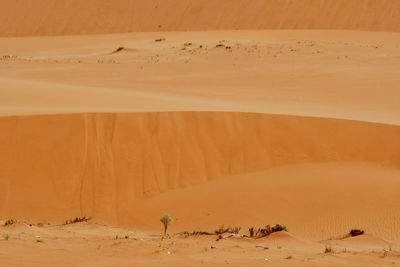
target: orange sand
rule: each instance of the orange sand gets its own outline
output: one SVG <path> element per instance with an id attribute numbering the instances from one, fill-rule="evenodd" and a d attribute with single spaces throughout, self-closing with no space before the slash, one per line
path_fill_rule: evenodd
<path id="1" fill-rule="evenodd" d="M 57 1 L 49 0 L 21 0 L 17 1 L 8 1 L 2 4 L 2 15 L 0 19 L 0 36 L 29 36 L 87 34 L 96 34 L 147 31 L 227 30 L 268 29 L 327 29 L 389 31 L 400 31 L 399 13 L 400 3 L 396 0 L 248 0 L 127 0 L 115 0 L 111 2 L 107 0 L 61 0 Z"/>
<path id="2" fill-rule="evenodd" d="M 399 2 L 394 0 L 368 1 L 355 0 L 243 1 L 127 1 L 38 1 L 11 1 L 3 6 L 0 22 L 0 170 L 0 219 L 14 218 L 20 223 L 6 227 L 0 226 L 0 266 L 153 266 L 218 266 L 222 265 L 241 266 L 400 266 L 400 90 L 400 26 L 398 19 Z M 171 239 L 160 241 L 161 223 L 157 220 L 166 211 L 175 218 L 169 233 L 198 230 L 212 231 L 221 224 L 242 226 L 242 234 L 251 226 L 280 223 L 287 224 L 290 233 L 278 233 L 260 240 L 237 238 L 215 242 L 215 236 L 183 238 L 173 234 Z M 93 217 L 92 222 L 66 226 L 61 225 L 65 220 L 84 215 Z M 368 235 L 342 239 L 348 231 L 356 227 L 366 230 Z M 326 246 L 333 247 L 333 253 L 323 253 Z M 269 250 L 256 248 L 255 244 L 265 244 Z M 52 223 L 41 226 L 30 223 Z"/>

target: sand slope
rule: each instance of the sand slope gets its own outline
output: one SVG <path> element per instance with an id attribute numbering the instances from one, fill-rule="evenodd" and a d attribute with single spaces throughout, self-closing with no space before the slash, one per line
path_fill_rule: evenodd
<path id="1" fill-rule="evenodd" d="M 2 1 L 2 15 L 0 19 L 0 36 L 30 36 L 53 35 L 92 34 L 143 31 L 198 30 L 275 29 L 339 29 L 385 31 L 400 31 L 399 13 L 400 3 L 396 0 L 249 0 L 221 0 L 217 1 L 207 0 L 117 0 L 113 1 L 103 0 L 61 0 L 55 1 L 51 0 L 19 1 Z"/>
<path id="2" fill-rule="evenodd" d="M 99 221 L 118 225 L 153 226 L 159 223 L 150 223 L 145 219 L 157 216 L 156 207 L 168 208 L 174 206 L 173 195 L 165 202 L 172 205 L 138 204 L 137 200 L 152 197 L 169 189 L 180 188 L 199 183 L 204 183 L 223 176 L 247 173 L 290 164 L 336 162 L 362 162 L 399 169 L 400 163 L 400 128 L 396 126 L 343 120 L 260 114 L 203 112 L 168 112 L 163 113 L 53 115 L 9 117 L 0 117 L 0 144 L 1 152 L 0 217 L 7 217 L 57 222 L 80 215 L 94 216 Z M 193 226 L 196 216 L 187 210 L 176 215 L 190 217 L 181 226 Z M 349 183 L 353 183 L 357 192 L 356 176 L 362 181 L 362 167 L 351 172 L 357 174 Z M 218 211 L 213 208 L 216 202 L 211 199 L 204 199 L 205 210 Z M 205 221 L 201 226 L 213 226 L 220 217 L 216 217 L 209 222 Z M 267 219 L 255 212 L 245 222 L 250 222 L 252 218 Z M 255 194 L 261 198 L 268 192 L 268 187 Z M 302 210 L 294 209 L 289 216 L 300 216 Z M 248 203 L 239 201 L 237 209 L 245 209 Z M 330 201 L 329 193 L 321 186 L 326 197 L 320 201 Z M 300 233 L 307 233 L 303 224 L 297 224 Z M 398 199 L 396 192 L 389 192 L 391 201 Z M 378 210 L 386 206 L 385 201 L 377 201 Z M 282 212 L 281 207 L 274 205 L 271 212 Z M 304 195 L 304 201 L 313 199 L 309 192 Z M 190 202 L 184 201 L 183 209 L 191 208 Z M 338 228 L 333 227 L 327 234 L 335 234 Z M 358 201 L 363 193 L 359 192 L 353 197 Z M 398 187 L 386 182 L 387 189 Z M 318 181 L 321 175 L 310 174 Z M 370 177 L 375 180 L 379 174 Z M 393 202 L 394 208 L 399 205 Z M 230 195 L 229 191 L 222 194 Z"/>

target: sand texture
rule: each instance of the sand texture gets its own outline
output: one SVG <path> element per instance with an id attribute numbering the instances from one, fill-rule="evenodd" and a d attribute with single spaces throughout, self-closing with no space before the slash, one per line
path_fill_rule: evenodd
<path id="1" fill-rule="evenodd" d="M 37 0 L 33 1 L 3 1 L 0 21 L 0 266 L 11 266 L 287 266 L 400 266 L 400 5 L 397 0 L 297 0 L 166 1 Z M 218 235 L 185 236 L 179 233 L 198 231 L 212 233 L 222 224 L 226 226 L 241 226 L 241 235 L 217 241 Z M 279 224 L 286 224 L 288 230 L 257 239 L 241 236 L 249 234 L 248 228 Z M 174 218 L 167 237 L 162 241 L 160 217 L 166 211 Z M 365 229 L 365 235 L 350 238 L 347 233 L 354 228 Z M 92 218 L 87 222 L 64 224 L 67 220 L 85 216 Z M 16 220 L 12 225 L 2 226 L 9 219 Z"/>
<path id="2" fill-rule="evenodd" d="M 115 0 L 57 0 L 20 0 L 16 1 L 2 1 L 2 15 L 0 19 L 0 36 L 31 36 L 54 35 L 96 34 L 129 32 L 215 30 L 282 29 L 330 29 L 396 32 L 400 31 L 400 4 L 398 0 L 254 0 Z"/>

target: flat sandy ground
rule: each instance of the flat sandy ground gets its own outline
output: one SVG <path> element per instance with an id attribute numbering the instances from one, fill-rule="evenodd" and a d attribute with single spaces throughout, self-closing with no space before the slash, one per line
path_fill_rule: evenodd
<path id="1" fill-rule="evenodd" d="M 0 38 L 0 219 L 18 219 L 18 224 L 0 228 L 0 266 L 219 266 L 400 266 L 400 34 L 385 32 L 298 30 L 163 32 L 59 37 L 30 37 Z M 220 225 L 240 225 L 245 235 L 248 227 L 284 223 L 290 230 L 257 240 L 236 237 L 216 242 L 216 236 L 182 237 L 176 234 L 182 231 L 213 231 Z M 166 211 L 175 219 L 170 228 L 171 238 L 160 241 L 161 223 L 157 220 Z M 94 217 L 89 223 L 62 225 L 65 220 L 84 215 Z M 351 238 L 343 238 L 353 227 L 366 230 L 367 235 Z M 324 253 L 326 247 L 332 248 L 333 252 Z"/>
<path id="2" fill-rule="evenodd" d="M 186 238 L 178 234 L 162 240 L 159 234 L 142 232 L 90 223 L 84 223 L 54 226 L 46 225 L 30 225 L 20 223 L 0 230 L 9 233 L 10 237 L 9 241 L 0 241 L 1 250 L 0 254 L 2 265 L 7 266 L 157 266 L 161 265 L 166 266 L 398 266 L 400 262 L 400 243 L 388 242 L 382 239 L 367 235 L 349 238 L 340 237 L 336 239 L 311 242 L 304 239 L 298 238 L 287 232 L 280 232 L 272 234 L 266 238 L 256 239 L 237 237 L 216 241 L 217 236 L 198 236 Z M 328 248 L 332 252 L 324 252 Z"/>

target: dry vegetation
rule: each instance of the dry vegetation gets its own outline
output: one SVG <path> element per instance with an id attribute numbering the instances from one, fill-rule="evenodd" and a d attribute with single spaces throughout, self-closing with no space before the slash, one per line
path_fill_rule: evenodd
<path id="1" fill-rule="evenodd" d="M 191 232 L 185 231 L 177 234 L 184 237 L 204 235 L 217 235 L 219 240 L 225 238 L 221 235 L 226 234 L 233 234 L 227 237 L 234 236 L 238 236 L 250 238 L 260 238 L 265 237 L 275 232 L 287 231 L 287 227 L 281 224 L 277 224 L 272 227 L 269 225 L 259 228 L 252 227 L 248 228 L 248 234 L 240 235 L 239 234 L 241 230 L 241 226 L 228 226 L 222 225 L 212 232 L 202 231 L 196 230 Z"/>
<path id="2" fill-rule="evenodd" d="M 82 222 L 86 222 L 92 219 L 93 218 L 84 216 L 82 217 L 76 217 L 76 218 L 65 221 L 65 225 L 78 223 Z"/>
<path id="3" fill-rule="evenodd" d="M 8 226 L 12 225 L 16 223 L 16 220 L 10 219 L 9 219 L 5 221 L 4 226 Z"/>
<path id="4" fill-rule="evenodd" d="M 349 236 L 353 237 L 357 236 L 362 235 L 365 233 L 364 230 L 357 229 L 353 229 L 349 232 Z"/>

